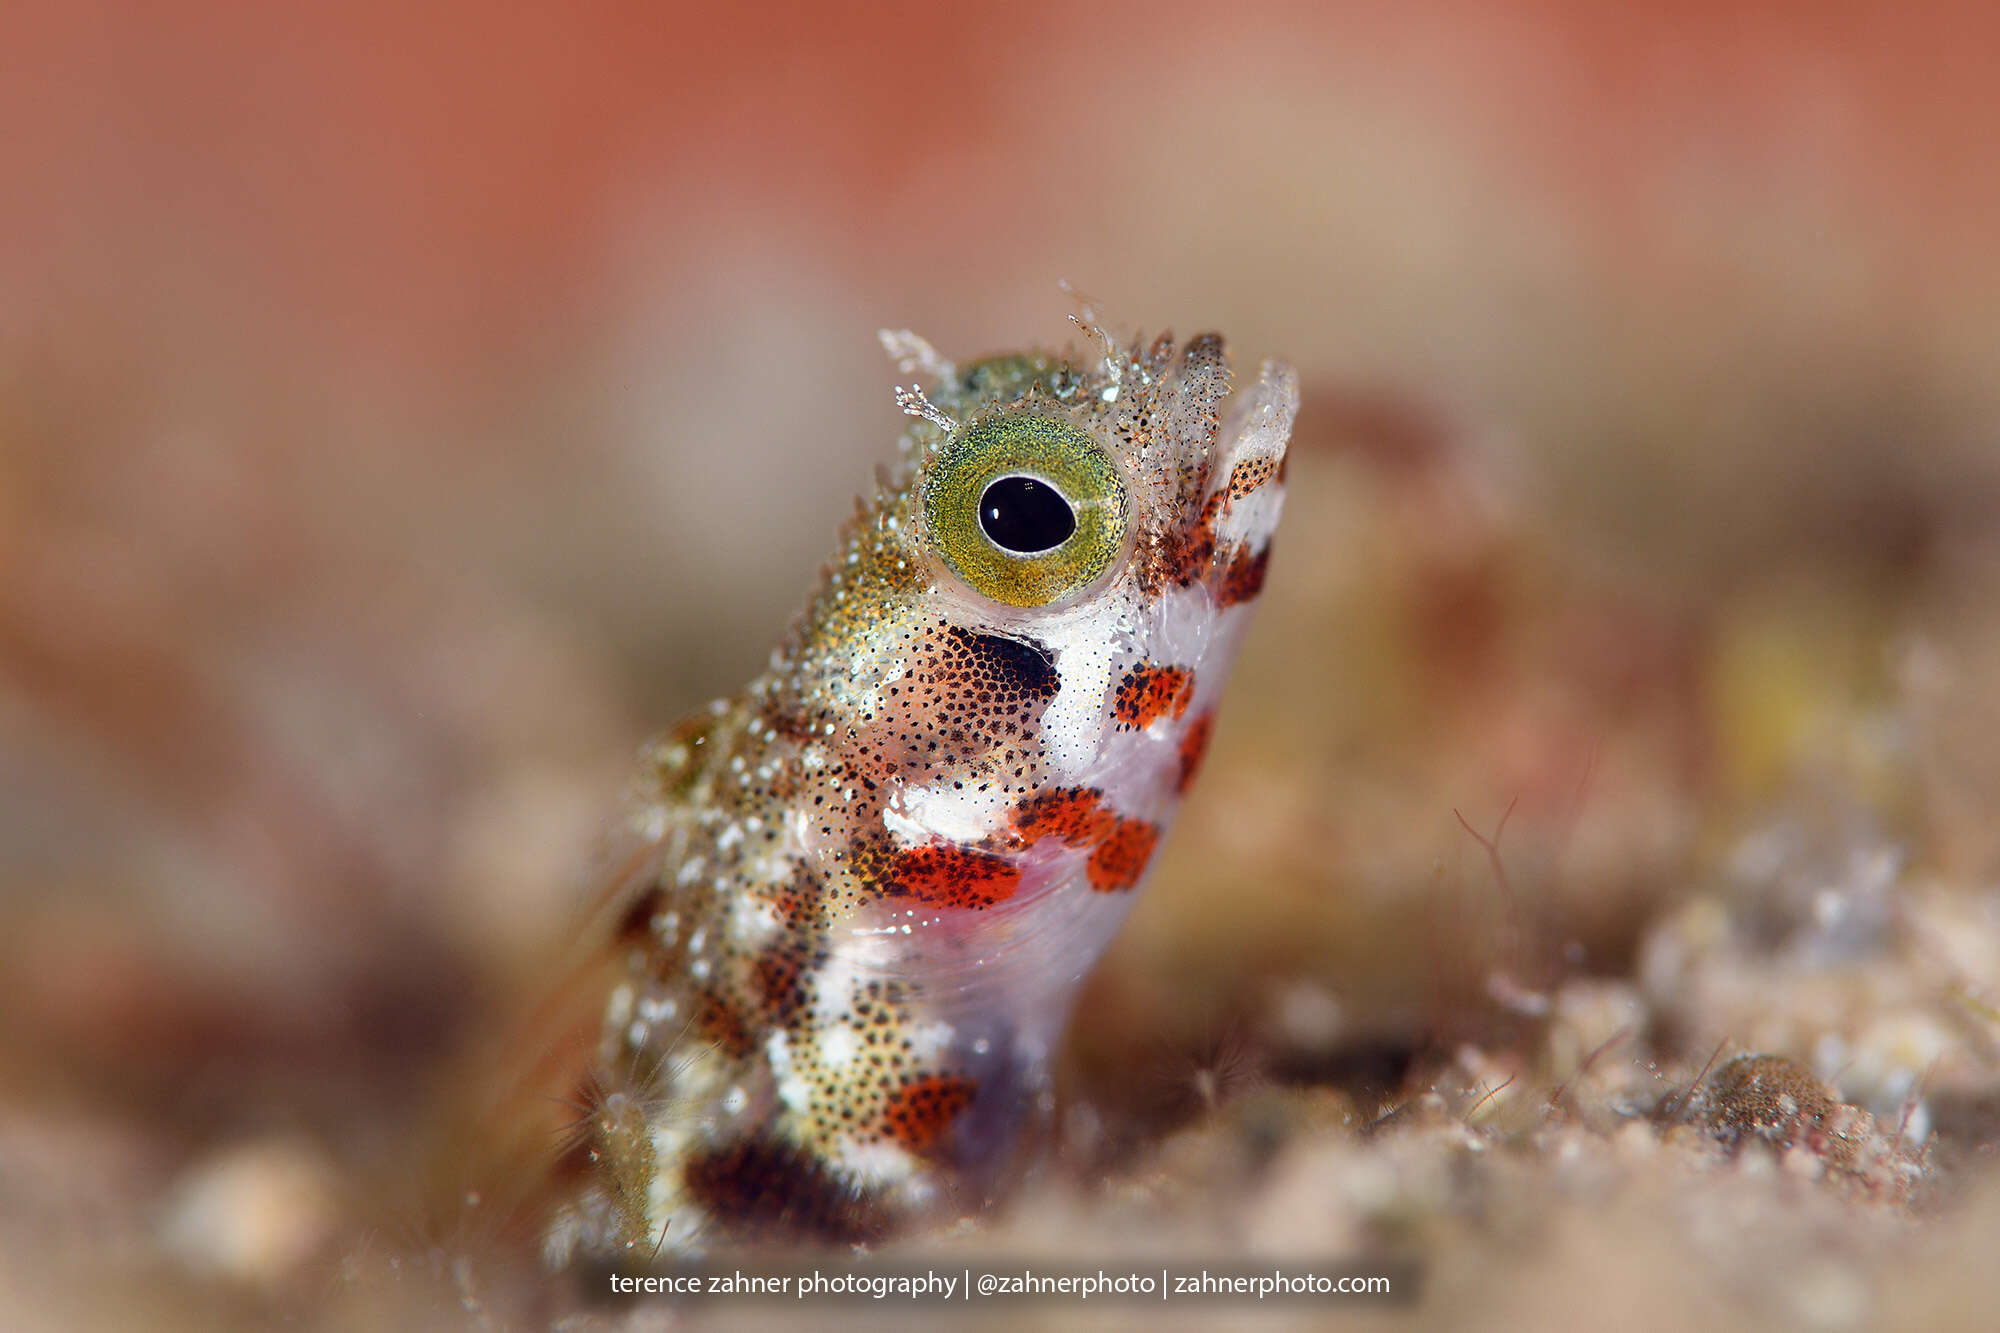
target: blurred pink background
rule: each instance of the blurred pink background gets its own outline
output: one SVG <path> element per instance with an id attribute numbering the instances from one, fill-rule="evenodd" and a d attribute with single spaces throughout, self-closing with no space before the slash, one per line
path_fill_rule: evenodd
<path id="1" fill-rule="evenodd" d="M 802 597 L 854 492 L 900 430 L 874 329 L 911 326 L 955 356 L 1066 338 L 1064 278 L 1129 327 L 1225 330 L 1240 358 L 1283 355 L 1306 377 L 1299 472 L 1464 450 L 1464 494 L 1405 493 L 1403 540 L 1445 571 L 1485 568 L 1488 524 L 1522 514 L 1567 579 L 1612 590 L 1562 622 L 1543 658 L 1613 682 L 1591 705 L 1665 735 L 1634 787 L 1702 807 L 1731 761 L 1702 696 L 1712 611 L 1801 569 L 1898 606 L 1911 571 L 1991 523 L 2000 486 L 2000 151 L 2000 11 L 1981 5 L 1684 4 L 1659 11 L 1552 1 L 1502 4 L 836 6 L 29 4 L 0 28 L 0 611 L 0 975 L 15 993 L 0 1024 L 3 1081 L 168 1129 L 132 1150 L 164 1171 L 214 1123 L 304 1122 L 345 1139 L 389 1138 L 418 1081 L 569 921 L 592 846 L 645 731 L 746 680 Z M 1592 741 L 1497 705 L 1465 763 L 1488 788 L 1397 778 L 1439 823 L 1409 845 L 1326 836 L 1339 864 L 1423 883 L 1457 802 L 1494 816 L 1526 783 L 1568 794 Z M 1301 552 L 1258 643 L 1346 643 L 1344 565 L 1310 563 L 1351 515 L 1297 494 L 1282 547 Z M 1513 595 L 1472 579 L 1442 588 L 1445 660 Z M 1195 814 L 1191 847 L 1228 850 L 1221 817 Z M 1986 867 L 1992 846 L 1962 834 L 1958 865 Z M 1276 796 L 1274 820 L 1337 819 Z"/>

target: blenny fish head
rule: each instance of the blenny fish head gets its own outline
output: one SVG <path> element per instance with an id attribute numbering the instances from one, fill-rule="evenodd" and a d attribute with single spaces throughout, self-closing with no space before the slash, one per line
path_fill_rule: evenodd
<path id="1" fill-rule="evenodd" d="M 652 746 L 633 823 L 653 848 L 616 931 L 627 965 L 608 1001 L 595 1078 L 660 1111 L 607 1121 L 589 1141 L 593 1181 L 549 1231 L 550 1256 L 658 1245 L 667 1236 L 867 1240 L 995 1197 L 1014 1174 L 1028 1126 L 1050 1109 L 1050 1058 L 1080 983 L 1116 930 L 1202 758 L 1231 660 L 1262 582 L 1282 499 L 1286 441 L 1298 400 L 1295 375 L 1273 362 L 1236 395 L 1219 336 L 1119 345 L 1086 318 L 1087 353 L 1000 355 L 957 368 L 909 333 L 882 335 L 893 356 L 931 382 L 897 391 L 914 422 L 765 675 Z"/>
<path id="2" fill-rule="evenodd" d="M 1271 366 L 1226 422 L 1220 414 L 1233 380 L 1220 337 L 1206 334 L 1179 348 L 1164 335 L 1146 351 L 1119 349 L 1091 324 L 1104 343 L 1103 355 L 1082 367 L 1040 353 L 989 358 L 943 378 L 936 403 L 922 397 L 912 406 L 927 422 L 906 443 L 918 453 L 912 544 L 931 576 L 925 591 L 951 614 L 1008 629 L 1090 622 L 1143 648 L 1148 605 L 1182 603 L 1180 620 L 1220 621 L 1220 612 L 1254 598 L 1282 502 L 1282 467 L 1297 390 L 1290 371 Z"/>
<path id="3" fill-rule="evenodd" d="M 1120 348 L 1094 324 L 1084 325 L 1101 345 L 1101 356 L 1071 360 L 1033 354 L 988 359 L 944 380 L 940 406 L 953 425 L 933 419 L 914 433 L 913 545 L 924 570 L 926 610 L 957 624 L 1033 644 L 1053 665 L 1058 693 L 1038 718 L 1037 737 L 1046 778 L 1103 787 L 1127 813 L 1163 817 L 1194 775 L 1216 701 L 1263 579 L 1282 503 L 1285 450 L 1297 397 L 1291 371 L 1270 365 L 1224 417 L 1233 379 L 1220 336 L 1204 335 L 1179 348 L 1165 335 L 1144 351 Z"/>
<path id="4" fill-rule="evenodd" d="M 1261 588 L 1282 503 L 1286 445 L 1298 398 L 1295 374 L 1274 362 L 1232 400 L 1232 374 L 1218 335 L 1121 346 L 1090 322 L 1091 355 L 1024 353 L 953 367 L 909 333 L 884 334 L 884 343 L 934 380 L 897 396 L 918 423 L 905 435 L 903 456 L 850 527 L 847 545 L 781 660 L 810 730 L 842 740 L 842 760 L 863 767 L 870 799 L 843 791 L 843 812 L 805 840 L 861 865 L 889 892 L 854 919 L 911 936 L 896 955 L 897 974 L 923 984 L 956 1027 L 995 1036 L 991 1015 L 1045 1043 L 1059 1027 L 1070 995 L 1123 917 L 1150 856 L 1201 762 L 1229 665 Z"/>

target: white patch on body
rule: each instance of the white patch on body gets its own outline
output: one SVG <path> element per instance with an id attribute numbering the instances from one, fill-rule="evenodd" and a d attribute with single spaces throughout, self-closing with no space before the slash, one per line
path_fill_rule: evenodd
<path id="1" fill-rule="evenodd" d="M 851 1174 L 860 1183 L 867 1186 L 893 1185 L 908 1178 L 916 1169 L 917 1161 L 907 1150 L 893 1143 L 844 1139 L 833 1154 L 836 1164 Z"/>
<path id="2" fill-rule="evenodd" d="M 783 1029 L 774 1029 L 767 1037 L 765 1045 L 766 1058 L 773 1075 L 776 1093 L 781 1104 L 795 1113 L 804 1114 L 811 1100 L 811 1086 L 797 1073 L 792 1061 L 788 1034 Z"/>
<path id="3" fill-rule="evenodd" d="M 955 1032 L 953 1025 L 942 1021 L 932 1021 L 911 1025 L 906 1034 L 911 1044 L 911 1052 L 919 1061 L 927 1063 L 937 1062 L 950 1048 Z"/>
<path id="4" fill-rule="evenodd" d="M 1214 526 L 1219 551 L 1225 552 L 1240 545 L 1248 545 L 1253 552 L 1261 547 L 1275 529 L 1283 500 L 1283 486 L 1273 478 L 1248 494 L 1233 501 L 1226 512 L 1218 517 Z"/>
<path id="5" fill-rule="evenodd" d="M 613 991 L 608 1001 L 606 1015 L 606 1026 L 612 1029 L 624 1028 L 630 1021 L 635 999 L 635 990 L 630 984 L 620 984 Z"/>
<path id="6" fill-rule="evenodd" d="M 732 895 L 727 906 L 729 938 L 733 944 L 747 951 L 755 951 L 780 929 L 781 919 L 776 909 L 765 900 L 746 895 Z M 761 882 L 782 883 L 790 877 L 790 860 L 786 859 L 773 863 L 784 867 L 782 871 L 768 870 Z"/>
<path id="7" fill-rule="evenodd" d="M 654 1170 L 647 1184 L 646 1211 L 650 1229 L 656 1235 L 669 1225 L 669 1220 L 681 1215 L 685 1225 L 685 1211 L 690 1205 L 681 1188 L 681 1174 L 677 1171 Z M 650 1140 L 655 1162 L 678 1162 L 691 1148 L 691 1127 L 684 1121 L 674 1117 L 653 1117 L 650 1126 Z"/>
<path id="8" fill-rule="evenodd" d="M 883 811 L 884 825 L 905 844 L 916 845 L 939 839 L 962 844 L 978 843 L 998 827 L 1004 799 L 994 787 L 982 793 L 975 785 L 958 787 L 947 781 L 932 785 L 904 787 Z"/>
<path id="9" fill-rule="evenodd" d="M 852 1027 L 845 1024 L 836 1024 L 823 1030 L 819 1037 L 819 1050 L 822 1063 L 829 1069 L 838 1070 L 851 1065 L 859 1048 L 860 1042 Z"/>
<path id="10" fill-rule="evenodd" d="M 1078 613 L 1040 627 L 1033 636 L 1052 652 L 1060 683 L 1057 694 L 1042 714 L 1040 738 L 1049 768 L 1060 783 L 1083 784 L 1097 763 L 1100 743 L 1106 733 L 1110 694 L 1114 687 L 1119 644 L 1126 638 L 1120 625 L 1130 614 L 1121 597 L 1083 607 Z"/>
<path id="11" fill-rule="evenodd" d="M 821 1026 L 842 1023 L 851 1012 L 856 997 L 866 980 L 895 974 L 902 953 L 896 944 L 875 931 L 864 928 L 851 928 L 835 933 L 827 959 L 813 976 L 812 1014 Z"/>

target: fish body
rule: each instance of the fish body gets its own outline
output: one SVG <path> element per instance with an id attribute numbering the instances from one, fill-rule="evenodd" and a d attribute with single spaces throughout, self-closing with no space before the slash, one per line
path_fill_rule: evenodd
<path id="1" fill-rule="evenodd" d="M 1263 578 L 1279 511 L 1297 378 L 1275 363 L 1237 395 L 1219 336 L 1118 346 L 1087 316 L 1088 355 L 1029 353 L 952 366 L 911 334 L 883 334 L 890 351 L 933 383 L 897 393 L 915 422 L 871 499 L 861 502 L 812 600 L 759 679 L 651 744 L 632 822 L 652 854 L 615 927 L 624 962 L 608 1001 L 584 1136 L 585 1180 L 546 1233 L 549 1260 L 686 1252 L 737 1241 L 865 1242 L 984 1206 L 1018 1169 L 1026 1130 L 1050 1110 L 1050 1061 L 1080 982 L 1117 929 L 1205 750 L 1232 656 Z"/>

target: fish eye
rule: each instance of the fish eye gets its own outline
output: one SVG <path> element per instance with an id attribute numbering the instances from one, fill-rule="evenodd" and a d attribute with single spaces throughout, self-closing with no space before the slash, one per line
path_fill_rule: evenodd
<path id="1" fill-rule="evenodd" d="M 941 447 L 926 469 L 922 506 L 933 549 L 972 589 L 1002 604 L 1019 607 L 1046 606 L 1079 593 L 1100 578 L 1123 545 L 1127 528 L 1126 491 L 1116 466 L 1091 434 L 1066 418 L 1019 410 L 993 414 L 962 429 Z"/>
<path id="2" fill-rule="evenodd" d="M 996 546 L 1014 555 L 1038 554 L 1059 547 L 1076 531 L 1076 516 L 1069 502 L 1059 489 L 1038 478 L 1018 475 L 999 478 L 987 486 L 981 498 L 978 514 L 981 529 Z"/>

